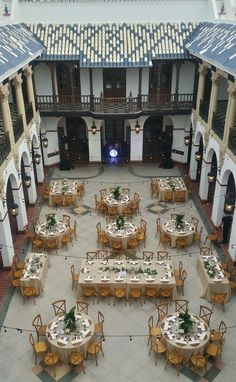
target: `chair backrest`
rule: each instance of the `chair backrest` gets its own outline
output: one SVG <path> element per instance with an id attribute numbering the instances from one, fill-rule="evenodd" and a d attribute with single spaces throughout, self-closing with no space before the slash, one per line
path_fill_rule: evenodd
<path id="1" fill-rule="evenodd" d="M 227 294 L 225 293 L 214 293 L 213 296 L 214 302 L 220 304 L 224 304 L 226 297 Z"/>
<path id="2" fill-rule="evenodd" d="M 97 259 L 97 252 L 93 251 L 88 251 L 90 252 L 86 252 L 86 259 L 89 260 Z"/>
<path id="3" fill-rule="evenodd" d="M 206 365 L 207 359 L 205 356 L 201 355 L 196 355 L 195 358 L 194 366 L 196 366 L 198 368 L 202 368 Z"/>
<path id="4" fill-rule="evenodd" d="M 100 193 L 100 198 L 103 199 L 107 194 L 107 189 L 102 189 L 98 192 Z"/>
<path id="5" fill-rule="evenodd" d="M 137 298 L 141 297 L 142 292 L 141 289 L 142 288 L 132 287 L 130 289 L 130 296 L 133 298 Z"/>
<path id="6" fill-rule="evenodd" d="M 183 359 L 183 354 L 179 352 L 175 351 L 167 350 L 167 358 L 168 362 L 173 363 L 171 364 L 177 365 L 181 363 Z"/>
<path id="7" fill-rule="evenodd" d="M 35 341 L 33 336 L 31 332 L 29 335 L 29 341 L 33 348 L 33 352 L 35 352 Z"/>
<path id="8" fill-rule="evenodd" d="M 63 214 L 63 221 L 66 225 L 70 226 L 70 216 L 65 214 Z"/>
<path id="9" fill-rule="evenodd" d="M 183 284 L 186 279 L 187 277 L 187 272 L 184 270 L 183 270 L 181 275 L 181 279 L 183 282 Z"/>
<path id="10" fill-rule="evenodd" d="M 224 335 L 227 331 L 227 327 L 224 321 L 222 320 L 219 325 L 219 332 L 220 332 L 222 336 L 221 338 L 223 338 Z"/>
<path id="11" fill-rule="evenodd" d="M 127 261 L 129 259 L 135 259 L 136 257 L 136 250 L 130 249 L 127 249 L 125 252 Z"/>
<path id="12" fill-rule="evenodd" d="M 144 251 L 142 252 L 143 256 L 143 260 L 147 260 L 148 261 L 153 260 L 154 254 L 152 251 Z"/>
<path id="13" fill-rule="evenodd" d="M 210 254 L 211 250 L 209 247 L 200 247 L 200 255 L 206 256 Z"/>
<path id="14" fill-rule="evenodd" d="M 153 315 L 151 315 L 148 320 L 148 325 L 149 329 L 153 328 L 154 324 L 154 320 Z"/>
<path id="15" fill-rule="evenodd" d="M 161 225 L 160 221 L 160 217 L 159 216 L 156 220 L 156 226 L 158 233 L 160 230 Z"/>
<path id="16" fill-rule="evenodd" d="M 212 313 L 213 315 L 213 311 L 209 308 L 206 306 L 200 305 L 199 317 L 204 320 L 207 325 L 209 326 L 210 320 L 211 318 Z"/>
<path id="17" fill-rule="evenodd" d="M 179 272 L 181 276 L 183 268 L 183 263 L 180 259 L 179 264 Z"/>
<path id="18" fill-rule="evenodd" d="M 189 302 L 189 301 L 183 299 L 179 299 L 174 301 L 175 303 L 175 312 L 180 312 L 185 313 L 188 308 Z"/>
<path id="19" fill-rule="evenodd" d="M 140 227 L 144 229 L 145 231 L 147 228 L 147 223 L 144 219 L 140 219 Z"/>
<path id="20" fill-rule="evenodd" d="M 168 303 L 161 303 L 163 304 L 156 305 L 158 316 L 159 318 L 164 315 L 166 316 L 168 313 Z"/>
<path id="21" fill-rule="evenodd" d="M 140 197 L 139 193 L 135 192 L 134 195 L 134 200 L 137 201 L 138 201 Z"/>
<path id="22" fill-rule="evenodd" d="M 130 195 L 130 189 L 128 188 L 123 188 L 121 189 L 122 193 L 127 194 L 129 197 Z"/>
<path id="23" fill-rule="evenodd" d="M 157 251 L 157 260 L 159 261 L 164 260 L 168 260 L 169 258 L 169 252 L 165 251 Z"/>
<path id="24" fill-rule="evenodd" d="M 32 327 L 33 325 L 38 335 L 38 331 L 39 329 L 42 325 L 42 318 L 40 314 L 39 314 L 36 316 L 35 317 L 32 322 Z"/>
<path id="25" fill-rule="evenodd" d="M 65 314 L 66 312 L 66 300 L 64 299 L 60 299 L 62 300 L 58 300 L 52 303 L 53 308 L 54 310 L 55 316 L 59 315 L 60 314 Z"/>
<path id="26" fill-rule="evenodd" d="M 200 220 L 194 217 L 192 217 L 191 220 L 191 224 L 193 224 L 195 228 L 195 232 L 197 232 L 198 225 L 199 221 Z"/>
<path id="27" fill-rule="evenodd" d="M 71 273 L 72 277 L 73 277 L 75 273 L 75 269 L 74 265 L 71 265 Z"/>
<path id="28" fill-rule="evenodd" d="M 97 232 L 100 232 L 101 230 L 101 224 L 99 221 L 96 225 Z"/>
<path id="29" fill-rule="evenodd" d="M 106 250 L 97 250 L 97 259 L 99 259 L 106 260 L 109 256 L 108 254 L 110 253 Z"/>
<path id="30" fill-rule="evenodd" d="M 76 308 L 78 313 L 83 313 L 87 315 L 88 314 L 88 310 L 89 304 L 86 302 L 77 300 L 76 303 Z"/>
<path id="31" fill-rule="evenodd" d="M 104 316 L 99 310 L 98 312 L 98 323 L 103 325 L 104 323 Z"/>

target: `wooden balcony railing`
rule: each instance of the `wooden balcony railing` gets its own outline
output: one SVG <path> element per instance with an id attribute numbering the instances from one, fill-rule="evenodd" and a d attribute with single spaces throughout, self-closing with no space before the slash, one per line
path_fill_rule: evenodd
<path id="1" fill-rule="evenodd" d="M 209 104 L 204 101 L 200 100 L 199 114 L 202 119 L 203 119 L 207 124 L 208 120 Z"/>
<path id="2" fill-rule="evenodd" d="M 0 141 L 0 165 L 2 165 L 2 164 L 9 154 L 11 150 L 11 148 L 9 134 L 8 132 L 7 132 L 2 135 L 1 134 Z"/>
<path id="3" fill-rule="evenodd" d="M 213 131 L 217 134 L 220 139 L 223 139 L 224 134 L 224 130 L 225 120 L 226 119 L 222 118 L 222 115 L 216 112 L 213 112 L 212 119 L 212 127 Z"/>
<path id="4" fill-rule="evenodd" d="M 81 96 L 69 95 L 63 96 L 41 95 L 36 97 L 37 105 L 40 112 L 67 112 L 71 111 L 78 112 L 93 112 L 99 114 L 111 114 L 126 113 L 130 114 L 139 112 L 166 111 L 190 110 L 193 106 L 193 94 L 164 94 L 160 95 L 142 95 L 135 97 L 109 98 L 97 97 L 86 95 Z"/>

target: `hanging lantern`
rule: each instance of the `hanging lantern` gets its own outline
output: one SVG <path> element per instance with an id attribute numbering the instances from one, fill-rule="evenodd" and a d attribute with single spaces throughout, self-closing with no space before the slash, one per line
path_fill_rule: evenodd
<path id="1" fill-rule="evenodd" d="M 201 153 L 202 152 L 199 151 L 195 152 L 195 159 L 196 161 L 200 161 L 202 157 Z"/>
<path id="2" fill-rule="evenodd" d="M 97 131 L 97 128 L 94 121 L 93 124 L 91 128 L 92 134 L 95 135 Z"/>
<path id="3" fill-rule="evenodd" d="M 229 213 L 233 213 L 234 209 L 234 207 L 235 207 L 233 203 L 229 202 L 225 202 L 225 206 L 224 207 L 225 211 Z"/>
<path id="4" fill-rule="evenodd" d="M 47 148 L 48 146 L 48 138 L 44 136 L 42 139 L 42 144 L 44 148 Z"/>
<path id="5" fill-rule="evenodd" d="M 215 179 L 215 175 L 212 173 L 208 173 L 208 181 L 209 183 L 213 183 Z"/>
<path id="6" fill-rule="evenodd" d="M 29 175 L 25 175 L 24 179 L 23 182 L 24 180 L 24 184 L 28 189 L 31 185 L 31 177 Z"/>
<path id="7" fill-rule="evenodd" d="M 34 153 L 34 158 L 35 162 L 37 165 L 40 164 L 41 160 L 41 155 L 37 153 L 35 155 Z"/>
<path id="8" fill-rule="evenodd" d="M 184 142 L 187 147 L 190 143 L 190 136 L 185 136 L 184 141 Z"/>
<path id="9" fill-rule="evenodd" d="M 139 121 L 136 121 L 135 128 L 135 132 L 138 134 L 140 131 L 140 126 L 138 122 Z"/>
<path id="10" fill-rule="evenodd" d="M 11 215 L 16 217 L 18 214 L 18 204 L 14 203 L 13 204 L 9 206 L 9 211 L 11 214 Z"/>

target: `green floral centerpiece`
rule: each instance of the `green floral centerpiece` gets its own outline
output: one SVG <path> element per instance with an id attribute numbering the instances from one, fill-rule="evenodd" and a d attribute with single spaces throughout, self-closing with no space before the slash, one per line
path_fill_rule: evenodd
<path id="1" fill-rule="evenodd" d="M 49 229 L 56 225 L 57 223 L 56 219 L 55 214 L 48 214 L 47 217 L 46 227 Z"/>
<path id="2" fill-rule="evenodd" d="M 118 201 L 120 198 L 121 197 L 120 186 L 117 186 L 112 193 L 115 200 Z"/>
<path id="3" fill-rule="evenodd" d="M 69 187 L 68 182 L 66 178 L 63 179 L 61 185 L 62 183 L 62 193 L 65 194 L 69 189 Z"/>
<path id="4" fill-rule="evenodd" d="M 214 265 L 210 264 L 208 261 L 205 261 L 204 264 L 205 270 L 206 268 L 207 274 L 208 274 L 210 278 L 214 278 L 217 274 L 218 273 Z"/>
<path id="5" fill-rule="evenodd" d="M 175 225 L 176 229 L 180 229 L 184 227 L 184 222 L 183 217 L 184 219 L 184 214 L 176 214 L 175 221 Z"/>
<path id="6" fill-rule="evenodd" d="M 64 320 L 65 328 L 65 332 L 69 333 L 74 331 L 76 330 L 76 326 L 75 309 L 76 308 L 75 306 L 71 308 L 69 312 L 65 314 Z"/>
<path id="7" fill-rule="evenodd" d="M 123 216 L 119 215 L 116 219 L 116 225 L 118 230 L 119 230 L 124 227 L 125 219 Z"/>
<path id="8" fill-rule="evenodd" d="M 169 186 L 172 190 L 173 191 L 175 191 L 176 186 L 175 182 L 171 180 L 167 180 L 167 182 Z"/>
<path id="9" fill-rule="evenodd" d="M 190 314 L 188 312 L 188 308 L 185 313 L 180 313 L 179 316 L 179 327 L 180 331 L 184 332 L 184 334 L 188 334 L 193 328 L 193 321 Z"/>

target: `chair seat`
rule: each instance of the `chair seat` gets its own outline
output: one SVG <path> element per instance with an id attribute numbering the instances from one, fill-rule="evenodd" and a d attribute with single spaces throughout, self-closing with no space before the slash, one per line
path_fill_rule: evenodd
<path id="1" fill-rule="evenodd" d="M 219 354 L 219 346 L 217 344 L 211 343 L 207 346 L 206 351 L 207 354 L 212 356 L 215 357 Z"/>
<path id="2" fill-rule="evenodd" d="M 38 332 L 39 336 L 46 336 L 47 325 L 43 325 L 38 328 Z"/>
<path id="3" fill-rule="evenodd" d="M 46 344 L 44 341 L 38 341 L 40 342 L 36 342 L 34 345 L 35 351 L 37 353 L 46 352 L 47 349 Z"/>
<path id="4" fill-rule="evenodd" d="M 80 353 L 71 353 L 69 356 L 68 361 L 69 359 L 69 364 L 74 365 L 79 365 L 83 360 L 83 356 L 82 352 Z"/>
<path id="5" fill-rule="evenodd" d="M 207 363 L 207 359 L 204 356 L 200 355 L 195 355 L 191 356 L 190 360 L 193 365 L 199 367 L 197 368 L 201 368 L 206 367 Z"/>
<path id="6" fill-rule="evenodd" d="M 184 281 L 178 278 L 176 278 L 175 282 L 176 280 L 176 286 L 178 287 L 182 287 L 184 283 L 182 282 Z"/>
<path id="7" fill-rule="evenodd" d="M 98 322 L 94 324 L 94 333 L 99 333 L 103 331 L 103 328 L 102 323 L 98 323 Z"/>
<path id="8" fill-rule="evenodd" d="M 211 330 L 210 335 L 210 341 L 217 342 L 217 341 L 221 341 L 222 337 L 222 333 L 217 330 Z"/>
<path id="9" fill-rule="evenodd" d="M 74 274 L 73 275 L 73 281 L 78 281 L 79 279 L 79 277 L 80 275 L 76 273 Z"/>
<path id="10" fill-rule="evenodd" d="M 90 343 L 87 348 L 87 353 L 94 354 L 96 353 L 96 343 L 94 342 L 90 342 Z"/>
<path id="11" fill-rule="evenodd" d="M 47 353 L 44 357 L 44 361 L 45 365 L 50 366 L 55 365 L 59 360 L 59 355 L 56 353 Z"/>
<path id="12" fill-rule="evenodd" d="M 157 340 L 153 345 L 153 351 L 158 353 L 160 354 L 166 352 L 167 349 L 165 344 L 159 340 Z"/>
<path id="13" fill-rule="evenodd" d="M 158 327 L 154 327 L 150 329 L 150 335 L 154 337 L 162 335 L 161 334 L 161 329 Z"/>
<path id="14" fill-rule="evenodd" d="M 27 297 L 35 296 L 36 294 L 36 289 L 33 287 L 25 287 L 23 290 L 23 294 Z"/>

